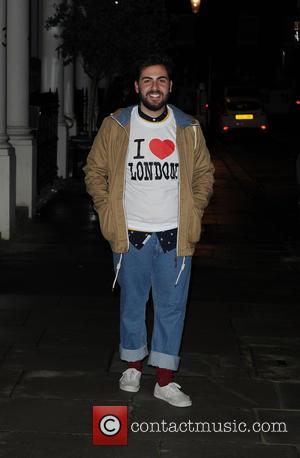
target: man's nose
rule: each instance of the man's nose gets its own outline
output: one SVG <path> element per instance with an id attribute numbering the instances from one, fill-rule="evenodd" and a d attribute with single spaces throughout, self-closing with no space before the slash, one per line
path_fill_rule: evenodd
<path id="1" fill-rule="evenodd" d="M 158 82 L 155 80 L 153 80 L 152 85 L 152 89 L 157 89 L 158 87 Z"/>

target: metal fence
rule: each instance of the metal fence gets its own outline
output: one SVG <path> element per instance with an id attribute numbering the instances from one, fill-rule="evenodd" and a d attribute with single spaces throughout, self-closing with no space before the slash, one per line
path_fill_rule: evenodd
<path id="1" fill-rule="evenodd" d="M 58 135 L 57 131 L 58 125 L 58 93 L 47 92 L 49 93 L 45 93 L 35 94 L 31 96 L 30 105 L 30 109 L 32 133 L 37 141 L 37 192 L 39 193 L 47 185 L 52 183 L 57 174 L 57 145 Z"/>

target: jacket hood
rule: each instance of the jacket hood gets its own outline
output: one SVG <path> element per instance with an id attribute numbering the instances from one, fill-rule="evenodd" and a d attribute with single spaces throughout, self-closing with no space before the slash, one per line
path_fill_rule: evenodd
<path id="1" fill-rule="evenodd" d="M 183 128 L 197 124 L 197 121 L 191 116 L 185 113 L 181 110 L 171 104 L 167 104 L 173 111 L 176 123 L 178 125 Z M 110 116 L 118 121 L 119 123 L 125 127 L 130 121 L 132 109 L 133 109 L 135 105 L 124 108 L 122 108 L 111 114 Z"/>

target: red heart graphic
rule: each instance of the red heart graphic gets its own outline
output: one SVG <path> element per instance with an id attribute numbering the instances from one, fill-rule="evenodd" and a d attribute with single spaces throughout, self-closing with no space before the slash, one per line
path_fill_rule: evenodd
<path id="1" fill-rule="evenodd" d="M 174 152 L 175 148 L 175 144 L 170 140 L 162 140 L 155 138 L 150 141 L 149 146 L 150 149 L 152 153 L 160 159 L 164 159 L 169 156 Z"/>

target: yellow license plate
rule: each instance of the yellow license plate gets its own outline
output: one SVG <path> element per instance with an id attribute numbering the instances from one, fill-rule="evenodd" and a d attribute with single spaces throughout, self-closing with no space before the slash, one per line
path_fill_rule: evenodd
<path id="1" fill-rule="evenodd" d="M 239 120 L 248 119 L 253 119 L 253 114 L 241 114 L 239 115 L 235 115 L 235 119 Z"/>

